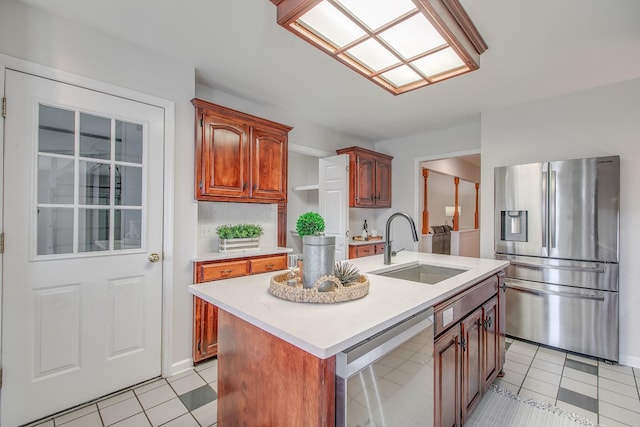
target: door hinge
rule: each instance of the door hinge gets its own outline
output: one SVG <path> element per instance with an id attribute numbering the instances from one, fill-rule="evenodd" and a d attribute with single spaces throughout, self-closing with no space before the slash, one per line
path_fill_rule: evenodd
<path id="1" fill-rule="evenodd" d="M 203 127 L 203 119 L 201 116 L 200 123 L 200 127 Z"/>
<path id="2" fill-rule="evenodd" d="M 2 117 L 5 118 L 6 118 L 6 101 L 7 103 L 6 97 L 3 97 L 2 100 Z"/>
<path id="3" fill-rule="evenodd" d="M 0 389 L 2 388 L 2 384 L 3 372 L 3 368 L 0 368 Z"/>
<path id="4" fill-rule="evenodd" d="M 4 253 L 5 241 L 5 235 L 3 231 L 1 234 L 0 232 L 0 254 Z M 1 372 L 1 367 L 0 370 Z M 1 378 L 0 380 L 1 382 Z"/>

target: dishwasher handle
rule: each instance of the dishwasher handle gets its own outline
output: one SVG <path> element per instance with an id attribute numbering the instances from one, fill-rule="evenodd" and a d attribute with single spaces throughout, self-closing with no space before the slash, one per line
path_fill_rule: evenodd
<path id="1" fill-rule="evenodd" d="M 595 294 L 585 294 L 574 292 L 569 292 L 546 290 L 535 289 L 516 286 L 512 284 L 508 284 L 508 288 L 514 289 L 514 290 L 531 294 L 543 297 L 546 296 L 556 296 L 574 298 L 590 300 L 600 301 L 604 301 L 604 296 Z"/>

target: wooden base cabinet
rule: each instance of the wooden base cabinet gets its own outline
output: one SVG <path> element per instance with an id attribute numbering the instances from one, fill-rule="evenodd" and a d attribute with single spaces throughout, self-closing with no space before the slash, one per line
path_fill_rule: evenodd
<path id="1" fill-rule="evenodd" d="M 380 254 L 384 254 L 384 243 L 371 243 L 373 244 L 355 245 L 349 245 L 349 259 L 357 258 L 362 257 Z"/>
<path id="2" fill-rule="evenodd" d="M 278 254 L 219 261 L 194 262 L 194 283 L 202 283 L 211 281 L 262 273 L 287 269 L 287 254 Z M 194 296 L 193 301 L 193 350 L 192 354 L 194 362 L 199 362 L 217 355 L 218 351 L 218 307 Z"/>
<path id="3" fill-rule="evenodd" d="M 462 426 L 480 401 L 484 393 L 499 374 L 504 363 L 504 346 L 505 334 L 502 328 L 504 313 L 504 299 L 503 280 L 502 275 L 496 275 L 482 282 L 470 289 L 434 307 L 436 338 L 434 345 L 434 378 L 435 384 L 434 421 L 436 426 Z"/>

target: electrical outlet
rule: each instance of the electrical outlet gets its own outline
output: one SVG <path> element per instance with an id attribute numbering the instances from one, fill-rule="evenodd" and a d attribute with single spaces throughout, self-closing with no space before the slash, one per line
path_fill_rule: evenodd
<path id="1" fill-rule="evenodd" d="M 215 233 L 214 227 L 211 225 L 203 225 L 201 226 L 200 227 L 200 237 L 214 237 Z"/>

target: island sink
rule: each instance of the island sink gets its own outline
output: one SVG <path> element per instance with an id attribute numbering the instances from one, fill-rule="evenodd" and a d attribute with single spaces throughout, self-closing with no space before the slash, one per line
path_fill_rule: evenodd
<path id="1" fill-rule="evenodd" d="M 403 265 L 393 269 L 387 269 L 371 272 L 373 274 L 421 283 L 428 284 L 435 284 L 465 272 L 466 270 L 444 267 L 427 264 L 411 264 L 409 265 Z"/>

